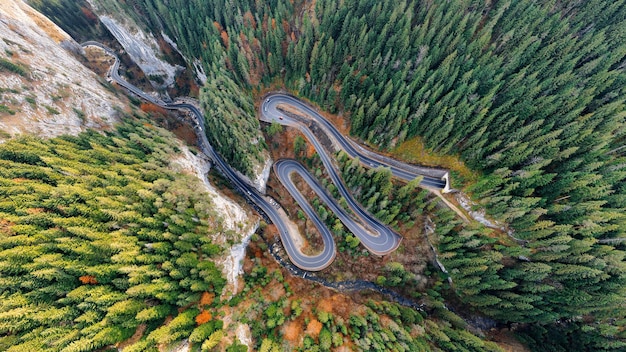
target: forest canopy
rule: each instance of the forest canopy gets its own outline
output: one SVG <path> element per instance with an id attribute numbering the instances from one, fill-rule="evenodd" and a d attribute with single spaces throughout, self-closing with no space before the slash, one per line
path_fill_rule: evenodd
<path id="1" fill-rule="evenodd" d="M 212 259 L 223 250 L 212 241 L 222 230 L 220 217 L 213 211 L 211 198 L 205 193 L 196 191 L 197 178 L 173 172 L 169 167 L 171 156 L 179 152 L 174 135 L 139 121 L 121 124 L 116 131 L 103 134 L 93 131 L 46 140 L 26 137 L 0 145 L 0 351 L 93 351 L 125 340 L 144 328 L 143 338 L 126 350 L 144 350 L 188 337 L 199 329 L 205 334 L 219 329 L 215 320 L 197 327 L 195 319 L 202 311 L 198 304 L 203 294 L 220 295 L 226 281 Z"/>

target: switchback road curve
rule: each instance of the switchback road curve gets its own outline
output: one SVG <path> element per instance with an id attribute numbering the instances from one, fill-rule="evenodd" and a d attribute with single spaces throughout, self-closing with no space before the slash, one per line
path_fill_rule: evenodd
<path id="1" fill-rule="evenodd" d="M 203 114 L 193 104 L 183 103 L 167 103 L 144 92 L 140 89 L 123 79 L 118 73 L 120 62 L 114 51 L 98 42 L 90 41 L 82 43 L 82 47 L 92 46 L 99 47 L 116 60 L 106 75 L 112 80 L 132 93 L 149 102 L 169 110 L 185 110 L 190 112 L 193 120 L 192 126 L 198 138 L 198 148 L 212 160 L 216 168 L 227 178 L 231 181 L 236 190 L 251 202 L 265 219 L 276 226 L 288 256 L 295 265 L 304 270 L 315 271 L 322 270 L 332 263 L 336 255 L 335 241 L 326 241 L 322 252 L 313 256 L 304 254 L 293 241 L 293 236 L 300 236 L 300 233 L 291 233 L 290 227 L 285 223 L 278 210 L 269 202 L 268 198 L 262 195 L 253 187 L 241 178 L 222 158 L 213 148 L 209 142 L 204 131 L 205 122 Z M 328 230 L 324 225 L 324 229 Z"/>
<path id="2" fill-rule="evenodd" d="M 358 157 L 362 163 L 368 167 L 374 168 L 380 166 L 389 167 L 393 175 L 408 182 L 418 177 L 423 177 L 420 186 L 435 190 L 440 190 L 444 192 L 449 191 L 449 179 L 447 171 L 433 168 L 425 168 L 400 162 L 394 159 L 375 153 L 364 148 L 342 135 L 331 123 L 322 116 L 313 108 L 296 98 L 286 94 L 278 93 L 269 93 L 265 98 L 262 104 L 260 113 L 263 121 L 270 122 L 277 122 L 283 125 L 293 126 L 300 129 L 304 132 L 307 128 L 282 112 L 278 110 L 278 105 L 284 104 L 295 108 L 312 118 L 339 144 L 340 148 L 353 158 Z"/>
<path id="3" fill-rule="evenodd" d="M 145 92 L 123 79 L 119 74 L 120 61 L 114 51 L 98 42 L 89 41 L 82 44 L 83 47 L 90 46 L 98 47 L 114 58 L 115 62 L 108 71 L 107 76 L 121 86 L 142 99 L 169 110 L 185 110 L 190 112 L 193 121 L 192 126 L 198 138 L 198 145 L 201 151 L 209 157 L 220 172 L 231 181 L 236 190 L 251 202 L 265 219 L 277 227 L 283 244 L 290 259 L 295 265 L 305 270 L 314 271 L 322 270 L 332 263 L 336 255 L 336 247 L 329 230 L 322 222 L 299 191 L 294 187 L 289 176 L 293 171 L 299 173 L 346 225 L 373 254 L 383 255 L 389 253 L 396 249 L 400 243 L 401 237 L 380 222 L 360 207 L 348 192 L 332 166 L 330 159 L 325 160 L 324 164 L 343 197 L 348 200 L 348 205 L 363 222 L 366 228 L 356 222 L 330 197 L 326 193 L 312 176 L 298 163 L 292 160 L 277 163 L 277 173 L 282 173 L 279 177 L 296 200 L 314 222 L 321 234 L 324 246 L 321 252 L 315 255 L 306 255 L 294 242 L 292 236 L 300 236 L 299 233 L 291 233 L 290 227 L 286 224 L 279 212 L 268 199 L 245 181 L 228 165 L 209 143 L 204 130 L 205 122 L 203 114 L 192 104 L 182 102 L 168 103 Z M 320 155 L 324 154 L 322 146 L 317 143 L 316 147 Z M 377 233 L 372 236 L 371 231 Z"/>
<path id="4" fill-rule="evenodd" d="M 371 252 L 378 255 L 384 255 L 389 253 L 396 249 L 400 243 L 401 237 L 386 226 L 377 221 L 372 221 L 367 224 L 369 228 L 373 229 L 376 233 L 375 235 L 353 220 L 349 214 L 341 207 L 333 197 L 329 195 L 326 191 L 301 163 L 291 159 L 281 159 L 274 164 L 274 169 L 277 176 L 281 182 L 294 197 L 298 203 L 312 220 L 318 228 L 323 227 L 328 231 L 326 227 L 318 216 L 311 208 L 308 202 L 296 187 L 293 182 L 290 176 L 295 173 L 301 176 L 305 181 L 324 203 L 326 203 L 339 219 L 352 233 L 356 235 L 364 246 Z M 328 235 L 322 234 L 324 240 L 324 244 L 331 241 L 334 247 L 334 243 L 332 237 L 329 232 Z"/>
<path id="5" fill-rule="evenodd" d="M 341 196 L 345 199 L 347 204 L 350 208 L 361 221 L 368 231 L 376 235 L 370 236 L 365 236 L 366 232 L 358 231 L 355 233 L 362 242 L 368 242 L 370 246 L 365 245 L 372 253 L 380 255 L 389 253 L 397 248 L 401 240 L 401 236 L 396 233 L 377 219 L 362 207 L 354 198 L 345 185 L 334 166 L 332 160 L 312 131 L 301 124 L 284 116 L 274 107 L 271 111 L 266 104 L 271 102 L 274 98 L 270 98 L 270 102 L 266 99 L 262 107 L 262 117 L 267 115 L 266 120 L 274 118 L 282 124 L 298 128 L 307 138 L 312 143 L 318 154 L 332 181 L 335 185 Z M 356 223 L 352 225 L 356 228 L 360 225 Z M 350 218 L 349 222 L 355 222 Z M 380 238 L 375 239 L 376 236 Z"/>

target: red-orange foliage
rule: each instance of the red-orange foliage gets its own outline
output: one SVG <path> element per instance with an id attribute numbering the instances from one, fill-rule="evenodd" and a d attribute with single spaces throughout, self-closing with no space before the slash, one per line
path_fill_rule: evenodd
<path id="1" fill-rule="evenodd" d="M 307 326 L 307 328 L 306 333 L 310 335 L 314 338 L 318 336 L 323 326 L 322 325 L 317 319 L 312 319 Z"/>
<path id="2" fill-rule="evenodd" d="M 166 54 L 164 55 L 168 55 L 168 56 L 172 54 L 172 49 L 173 49 L 162 37 L 158 38 L 158 42 L 160 49 Z"/>
<path id="3" fill-rule="evenodd" d="M 200 304 L 201 305 L 211 305 L 215 297 L 214 293 L 204 292 L 201 297 Z"/>
<path id="4" fill-rule="evenodd" d="M 0 219 L 0 233 L 3 233 L 8 235 L 12 235 L 13 233 L 13 231 L 11 229 L 11 227 L 15 224 L 5 219 Z"/>
<path id="5" fill-rule="evenodd" d="M 311 144 L 310 143 L 307 147 L 307 157 L 312 157 L 316 152 L 315 147 Z"/>
<path id="6" fill-rule="evenodd" d="M 292 321 L 286 324 L 285 324 L 283 337 L 287 340 L 291 342 L 293 342 L 297 341 L 299 337 L 302 332 L 301 322 L 297 321 Z"/>
<path id="7" fill-rule="evenodd" d="M 98 22 L 98 18 L 90 9 L 83 7 L 81 7 L 81 11 L 86 18 L 90 21 L 96 23 Z"/>
<path id="8" fill-rule="evenodd" d="M 229 37 L 226 31 L 221 31 L 220 34 L 220 36 L 227 50 L 229 47 Z"/>
<path id="9" fill-rule="evenodd" d="M 198 315 L 197 315 L 195 319 L 197 324 L 200 325 L 201 325 L 211 320 L 212 316 L 210 312 L 206 310 L 204 310 Z"/>
<path id="10" fill-rule="evenodd" d="M 166 110 L 154 104 L 148 103 L 141 103 L 140 108 L 143 111 L 147 113 L 154 113 L 164 115 L 166 114 Z"/>
<path id="11" fill-rule="evenodd" d="M 190 87 L 190 95 L 193 96 L 199 96 L 199 86 L 195 84 L 191 84 Z"/>
<path id="12" fill-rule="evenodd" d="M 256 29 L 256 22 L 251 12 L 249 11 L 247 11 L 244 15 L 243 17 L 244 21 L 244 25 L 248 24 L 247 25 L 252 27 Z"/>
<path id="13" fill-rule="evenodd" d="M 90 275 L 86 275 L 79 277 L 79 281 L 83 284 L 96 284 L 98 283 L 95 277 Z"/>

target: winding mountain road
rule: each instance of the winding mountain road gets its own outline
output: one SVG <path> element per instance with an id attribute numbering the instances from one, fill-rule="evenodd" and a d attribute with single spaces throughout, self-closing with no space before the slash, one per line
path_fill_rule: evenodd
<path id="1" fill-rule="evenodd" d="M 292 233 L 290 226 L 284 221 L 279 211 L 270 203 L 269 198 L 261 194 L 238 175 L 223 159 L 214 149 L 209 142 L 204 131 L 205 122 L 203 114 L 194 105 L 187 103 L 167 103 L 144 92 L 140 89 L 123 79 L 118 73 L 120 62 L 114 51 L 98 42 L 90 41 L 82 43 L 83 47 L 92 46 L 99 47 L 116 60 L 109 70 L 107 75 L 112 80 L 132 93 L 149 102 L 169 110 L 185 110 L 190 112 L 193 119 L 193 128 L 198 138 L 198 148 L 214 162 L 214 166 L 227 178 L 231 181 L 236 190 L 251 202 L 265 219 L 276 226 L 287 254 L 292 262 L 303 270 L 314 271 L 322 270 L 332 263 L 336 255 L 336 248 L 331 236 L 329 241 L 325 240 L 325 246 L 321 253 L 314 255 L 304 254 L 294 241 L 295 236 L 302 236 L 298 233 Z M 328 232 L 327 227 L 322 227 Z"/>
<path id="2" fill-rule="evenodd" d="M 313 133 L 299 123 L 284 117 L 277 107 L 278 103 L 292 105 L 317 119 L 337 140 L 348 154 L 354 157 L 358 155 L 362 162 L 371 167 L 382 165 L 391 167 L 394 176 L 410 181 L 420 174 L 407 165 L 366 150 L 344 138 L 331 124 L 309 107 L 293 97 L 276 93 L 269 96 L 262 105 L 261 117 L 267 121 L 276 121 L 299 128 L 315 146 L 332 180 L 360 222 L 355 221 L 324 189 L 318 182 L 301 164 L 294 160 L 279 160 L 274 166 L 277 176 L 319 230 L 322 237 L 324 247 L 320 253 L 313 255 L 307 255 L 294 243 L 294 238 L 301 235 L 293 230 L 286 222 L 276 203 L 269 198 L 261 194 L 228 165 L 210 144 L 204 131 L 205 119 L 201 111 L 192 104 L 184 102 L 168 103 L 145 92 L 123 79 L 119 74 L 120 61 L 114 51 L 98 42 L 89 41 L 82 44 L 83 47 L 94 46 L 103 50 L 116 60 L 107 73 L 109 78 L 132 93 L 144 100 L 169 110 L 184 110 L 190 112 L 193 121 L 192 126 L 198 138 L 198 148 L 212 160 L 215 166 L 224 176 L 230 180 L 237 191 L 250 201 L 265 219 L 276 226 L 288 256 L 294 264 L 304 270 L 319 271 L 331 264 L 336 255 L 336 247 L 331 233 L 290 178 L 293 173 L 298 173 L 348 228 L 352 232 L 356 235 L 368 250 L 377 255 L 385 255 L 396 249 L 402 240 L 401 236 L 379 221 L 361 207 L 350 194 L 333 166 L 331 159 Z M 447 182 L 442 182 L 442 178 L 424 177 L 422 182 L 423 186 L 439 189 L 447 188 Z"/>
<path id="3" fill-rule="evenodd" d="M 375 168 L 379 166 L 389 167 L 394 176 L 408 182 L 418 177 L 423 177 L 420 186 L 445 192 L 449 190 L 448 171 L 431 168 L 424 168 L 400 162 L 394 159 L 375 153 L 364 148 L 342 135 L 331 123 L 322 116 L 313 108 L 296 98 L 286 94 L 278 93 L 269 93 L 265 98 L 261 107 L 261 117 L 264 122 L 277 122 L 281 124 L 296 127 L 306 134 L 311 135 L 314 140 L 316 138 L 313 133 L 307 133 L 308 128 L 279 110 L 278 106 L 282 104 L 295 108 L 310 117 L 320 125 L 324 130 L 328 134 L 339 144 L 340 148 L 353 158 L 358 157 L 365 166 Z M 320 155 L 320 149 L 317 149 Z"/>
<path id="4" fill-rule="evenodd" d="M 302 195 L 293 182 L 290 176 L 295 173 L 299 174 L 324 203 L 326 203 L 339 219 L 352 233 L 356 235 L 364 246 L 371 252 L 378 255 L 385 255 L 395 250 L 400 243 L 401 237 L 392 230 L 374 218 L 368 218 L 367 223 L 368 227 L 374 230 L 374 234 L 363 226 L 353 220 L 351 216 L 341 207 L 333 197 L 329 195 L 326 191 L 302 164 L 295 160 L 289 159 L 281 159 L 274 164 L 275 171 L 279 179 L 296 200 L 300 206 L 315 223 L 318 228 L 322 227 L 326 228 L 322 221 L 314 211 L 312 211 L 308 202 Z M 368 214 L 360 212 L 360 207 L 354 204 L 350 206 L 353 211 L 358 212 L 360 216 L 365 216 Z M 332 241 L 332 237 L 329 232 L 328 238 L 323 234 L 325 246 L 327 241 Z"/>

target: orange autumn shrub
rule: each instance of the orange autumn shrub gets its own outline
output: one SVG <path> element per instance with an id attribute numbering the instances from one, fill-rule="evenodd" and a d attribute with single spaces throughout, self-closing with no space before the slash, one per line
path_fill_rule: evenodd
<path id="1" fill-rule="evenodd" d="M 298 321 L 292 321 L 288 323 L 287 323 L 284 328 L 284 334 L 283 336 L 285 340 L 292 342 L 296 342 L 299 338 L 302 332 L 301 323 Z"/>
<path id="2" fill-rule="evenodd" d="M 208 305 L 212 304 L 213 301 L 215 297 L 216 296 L 212 293 L 210 293 L 205 291 L 202 295 L 200 301 L 200 305 Z"/>
<path id="3" fill-rule="evenodd" d="M 206 310 L 204 310 L 199 314 L 197 315 L 195 319 L 197 324 L 200 325 L 201 325 L 211 320 L 212 316 L 210 312 Z"/>
<path id="4" fill-rule="evenodd" d="M 95 277 L 90 275 L 86 275 L 79 277 L 79 281 L 83 284 L 96 284 L 98 283 Z"/>
<path id="5" fill-rule="evenodd" d="M 321 322 L 320 322 L 316 319 L 312 319 L 307 326 L 307 328 L 306 333 L 315 338 L 316 337 L 318 336 L 323 326 Z"/>
<path id="6" fill-rule="evenodd" d="M 157 114 L 166 115 L 167 111 L 164 109 L 154 104 L 148 103 L 141 103 L 140 105 L 140 109 L 145 112 L 148 113 L 153 113 Z"/>

